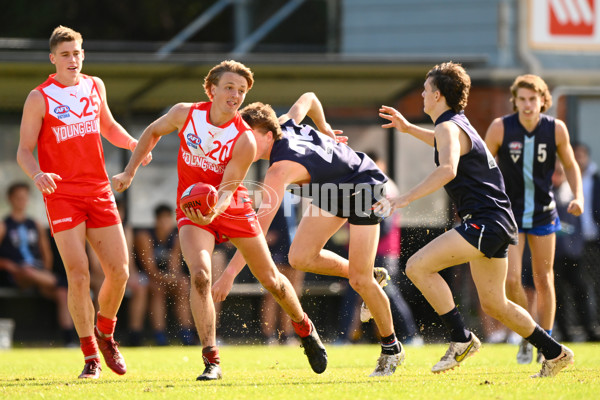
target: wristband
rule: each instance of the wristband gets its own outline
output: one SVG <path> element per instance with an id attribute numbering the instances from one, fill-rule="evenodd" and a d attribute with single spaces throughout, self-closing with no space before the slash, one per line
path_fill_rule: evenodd
<path id="1" fill-rule="evenodd" d="M 37 177 L 40 177 L 38 176 L 45 174 L 43 173 L 45 172 L 41 171 L 39 172 L 32 177 L 32 180 L 35 181 Z"/>

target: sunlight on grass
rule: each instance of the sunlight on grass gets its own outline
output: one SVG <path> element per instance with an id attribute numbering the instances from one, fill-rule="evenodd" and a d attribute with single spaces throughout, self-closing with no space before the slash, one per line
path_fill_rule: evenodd
<path id="1" fill-rule="evenodd" d="M 393 377 L 369 378 L 379 352 L 377 345 L 328 346 L 329 364 L 327 371 L 320 375 L 312 373 L 301 349 L 297 347 L 235 346 L 223 346 L 221 352 L 224 379 L 216 382 L 198 382 L 194 380 L 202 371 L 201 349 L 197 347 L 121 348 L 129 366 L 126 376 L 117 376 L 105 366 L 99 381 L 85 381 L 76 379 L 83 366 L 82 357 L 78 349 L 16 349 L 0 352 L 0 397 L 14 399 L 42 398 L 46 399 L 69 398 L 102 399 L 197 399 L 201 396 L 212 395 L 222 399 L 394 399 L 502 399 L 597 399 L 600 392 L 600 344 L 575 344 L 571 346 L 576 355 L 576 364 L 552 379 L 535 380 L 528 377 L 539 370 L 539 364 L 519 365 L 515 362 L 516 345 L 484 345 L 480 352 L 454 371 L 439 375 L 432 374 L 429 369 L 445 352 L 445 345 L 430 345 L 418 348 L 407 347 L 407 359 Z"/>

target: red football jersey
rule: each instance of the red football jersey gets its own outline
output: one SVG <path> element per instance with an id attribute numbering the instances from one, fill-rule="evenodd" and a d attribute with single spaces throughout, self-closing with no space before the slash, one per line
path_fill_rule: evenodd
<path id="1" fill-rule="evenodd" d="M 233 148 L 242 133 L 251 129 L 237 112 L 233 119 L 221 126 L 214 126 L 209 121 L 209 113 L 213 102 L 200 102 L 193 105 L 183 126 L 179 132 L 180 144 L 178 159 L 178 184 L 176 204 L 179 204 L 179 199 L 186 188 L 197 182 L 204 182 L 219 188 L 226 166 L 231 159 Z M 232 203 L 238 199 L 248 196 L 240 196 L 240 191 L 247 192 L 241 184 L 234 195 Z"/>
<path id="2" fill-rule="evenodd" d="M 65 86 L 54 79 L 54 73 L 42 84 L 35 88 L 43 94 L 46 105 L 46 110 L 38 140 L 38 159 L 41 170 L 48 173 L 56 173 L 62 177 L 61 181 L 56 180 L 57 188 L 56 193 L 88 196 L 96 196 L 110 189 L 110 184 L 105 167 L 103 150 L 100 133 L 100 111 L 103 100 L 100 95 L 96 83 L 92 77 L 82 74 L 78 83 L 72 86 Z"/>

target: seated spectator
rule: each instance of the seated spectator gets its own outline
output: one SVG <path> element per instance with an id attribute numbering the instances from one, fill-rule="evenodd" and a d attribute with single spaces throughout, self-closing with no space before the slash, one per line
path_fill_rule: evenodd
<path id="1" fill-rule="evenodd" d="M 58 323 L 64 337 L 65 345 L 77 344 L 73 323 L 67 307 L 67 291 L 66 280 L 60 280 L 52 273 L 53 263 L 53 255 L 47 235 L 38 223 L 27 216 L 26 211 L 30 196 L 30 188 L 26 183 L 16 182 L 9 187 L 7 195 L 11 211 L 0 224 L 0 270 L 4 270 L 7 274 L 9 284 L 22 290 L 35 289 L 43 296 L 56 302 Z"/>
<path id="2" fill-rule="evenodd" d="M 173 210 L 169 205 L 161 204 L 154 209 L 155 223 L 153 228 L 141 230 L 135 235 L 135 254 L 142 271 L 147 275 L 149 282 L 149 302 L 150 320 L 156 344 L 161 346 L 169 344 L 167 332 L 167 295 L 171 298 L 174 307 L 173 311 L 179 323 L 179 333 L 181 341 L 184 345 L 190 345 L 196 342 L 189 301 L 190 281 L 189 274 L 183 262 L 174 216 Z"/>

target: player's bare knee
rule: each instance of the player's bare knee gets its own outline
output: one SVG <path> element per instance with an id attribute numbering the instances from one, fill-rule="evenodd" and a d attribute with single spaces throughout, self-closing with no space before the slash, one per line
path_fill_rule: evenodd
<path id="1" fill-rule="evenodd" d="M 81 271 L 78 270 L 74 271 L 70 271 L 68 275 L 68 283 L 69 287 L 76 289 L 82 289 L 89 290 L 90 282 L 90 277 L 88 271 Z"/>
<path id="2" fill-rule="evenodd" d="M 522 280 L 521 275 L 513 274 L 508 276 L 507 275 L 506 284 L 506 291 L 512 293 L 518 290 L 522 287 Z M 516 275 L 517 276 L 512 276 L 512 275 Z"/>
<path id="3" fill-rule="evenodd" d="M 106 271 L 105 278 L 114 284 L 125 285 L 129 277 L 129 272 L 126 266 L 119 266 L 121 267 L 107 268 Z"/>
<path id="4" fill-rule="evenodd" d="M 350 286 L 358 293 L 360 294 L 370 287 L 370 286 L 377 285 L 372 276 L 349 276 L 349 282 Z"/>
<path id="5" fill-rule="evenodd" d="M 497 301 L 496 299 L 490 299 L 480 298 L 482 309 L 486 314 L 495 319 L 500 320 L 505 313 L 505 308 L 506 302 Z"/>
<path id="6" fill-rule="evenodd" d="M 281 279 L 277 279 L 277 275 L 269 275 L 271 276 L 261 278 L 260 281 L 261 284 L 266 290 L 275 295 L 279 294 L 281 292 L 282 286 L 280 283 Z"/>
<path id="7" fill-rule="evenodd" d="M 211 278 L 207 271 L 200 270 L 202 271 L 195 272 L 192 276 L 192 280 L 194 288 L 198 293 L 202 294 L 206 293 L 210 293 L 211 287 Z"/>
<path id="8" fill-rule="evenodd" d="M 291 266 L 295 269 L 303 271 L 308 264 L 308 260 L 306 256 L 306 253 L 294 247 L 292 247 L 289 252 L 288 257 L 288 261 Z"/>
<path id="9" fill-rule="evenodd" d="M 405 272 L 408 278 L 413 282 L 418 279 L 419 273 L 419 269 L 417 264 L 413 258 L 412 256 L 408 261 L 406 267 Z"/>

